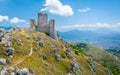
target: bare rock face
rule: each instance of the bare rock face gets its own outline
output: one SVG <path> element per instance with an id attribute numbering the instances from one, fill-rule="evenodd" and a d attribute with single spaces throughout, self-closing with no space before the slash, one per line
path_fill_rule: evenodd
<path id="1" fill-rule="evenodd" d="M 2 58 L 0 58 L 0 65 L 1 65 L 5 66 L 6 64 L 6 59 Z"/>
<path id="2" fill-rule="evenodd" d="M 7 56 L 13 55 L 13 53 L 15 49 L 11 47 L 7 49 L 5 53 Z"/>

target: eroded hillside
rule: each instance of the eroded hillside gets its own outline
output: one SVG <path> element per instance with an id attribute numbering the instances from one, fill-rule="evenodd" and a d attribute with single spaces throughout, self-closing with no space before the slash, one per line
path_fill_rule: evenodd
<path id="1" fill-rule="evenodd" d="M 0 75 L 111 75 L 109 71 L 98 63 L 92 61 L 92 58 L 86 55 L 82 54 L 79 55 L 75 54 L 74 50 L 64 41 L 59 37 L 58 39 L 60 40 L 56 41 L 47 35 L 47 34 L 40 32 L 28 30 L 29 29 L 14 28 L 13 30 L 9 31 L 6 32 L 6 31 L 1 30 L 0 41 Z"/>

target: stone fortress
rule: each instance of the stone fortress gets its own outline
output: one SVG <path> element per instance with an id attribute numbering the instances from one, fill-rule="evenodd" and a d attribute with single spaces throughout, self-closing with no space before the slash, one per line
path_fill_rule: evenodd
<path id="1" fill-rule="evenodd" d="M 36 30 L 36 31 L 45 32 L 46 33 L 54 39 L 57 40 L 57 34 L 55 28 L 55 20 L 51 19 L 48 23 L 48 15 L 46 14 L 38 13 L 38 23 L 34 20 L 36 19 L 31 19 L 30 22 L 30 28 Z"/>

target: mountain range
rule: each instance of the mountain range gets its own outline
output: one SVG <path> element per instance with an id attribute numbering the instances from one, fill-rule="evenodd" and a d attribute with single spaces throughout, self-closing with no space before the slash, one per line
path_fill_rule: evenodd
<path id="1" fill-rule="evenodd" d="M 119 47 L 120 45 L 120 33 L 118 32 L 113 31 L 105 29 L 102 30 L 98 29 L 100 30 L 92 31 L 84 31 L 76 30 L 72 30 L 65 32 L 58 32 L 59 35 L 64 39 L 69 42 L 81 42 L 90 43 L 101 47 L 105 48 L 109 49 L 107 48 Z"/>

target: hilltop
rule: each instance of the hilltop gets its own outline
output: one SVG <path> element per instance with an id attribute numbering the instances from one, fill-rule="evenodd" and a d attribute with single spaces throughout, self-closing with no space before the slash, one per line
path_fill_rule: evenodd
<path id="1" fill-rule="evenodd" d="M 58 41 L 57 41 L 53 39 L 47 34 L 43 32 L 32 31 L 28 29 L 18 28 L 14 28 L 13 30 L 7 31 L 1 30 L 0 33 L 1 42 L 0 43 L 0 75 L 49 75 L 47 74 L 52 75 L 112 75 L 112 74 L 108 69 L 97 63 L 92 60 L 92 58 L 85 53 L 77 54 L 75 53 L 75 49 L 73 48 L 66 42 L 60 37 L 58 37 Z"/>

